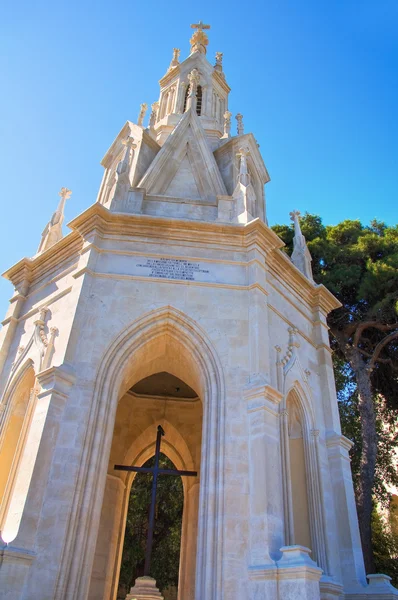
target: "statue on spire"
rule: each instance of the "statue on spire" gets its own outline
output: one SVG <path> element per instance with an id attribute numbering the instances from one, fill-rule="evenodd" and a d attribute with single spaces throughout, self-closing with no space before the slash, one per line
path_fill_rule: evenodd
<path id="1" fill-rule="evenodd" d="M 58 206 L 51 219 L 44 229 L 39 247 L 37 253 L 40 254 L 58 242 L 63 237 L 62 230 L 62 225 L 64 218 L 64 209 L 66 200 L 71 196 L 72 192 L 67 187 L 62 187 L 59 193 L 61 198 Z"/>
<path id="2" fill-rule="evenodd" d="M 293 263 L 309 280 L 313 281 L 312 269 L 311 265 L 312 259 L 311 255 L 307 246 L 305 238 L 301 231 L 299 219 L 300 215 L 299 211 L 295 210 L 290 213 L 290 217 L 294 224 L 294 229 L 295 233 L 293 241 L 293 252 L 291 258 Z"/>
<path id="3" fill-rule="evenodd" d="M 140 106 L 140 110 L 137 122 L 138 125 L 142 127 L 146 112 L 147 112 L 148 106 L 146 103 L 142 103 Z"/>
<path id="4" fill-rule="evenodd" d="M 191 24 L 191 28 L 196 30 L 192 36 L 190 40 L 191 48 L 191 54 L 198 52 L 206 54 L 206 47 L 208 44 L 208 38 L 204 30 L 210 29 L 210 25 L 207 25 L 200 21 L 196 24 Z"/>
<path id="5" fill-rule="evenodd" d="M 169 71 L 180 64 L 179 63 L 180 49 L 176 48 L 173 48 L 173 55 L 172 60 L 169 67 L 168 71 Z"/>

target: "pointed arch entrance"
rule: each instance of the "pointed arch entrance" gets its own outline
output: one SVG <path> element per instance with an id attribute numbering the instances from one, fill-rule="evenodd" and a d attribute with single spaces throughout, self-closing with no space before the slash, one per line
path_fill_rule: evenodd
<path id="1" fill-rule="evenodd" d="M 180 578 L 185 564 L 190 564 L 185 570 L 191 589 L 189 598 L 213 600 L 221 596 L 223 528 L 222 518 L 223 490 L 224 408 L 224 386 L 221 366 L 215 351 L 203 330 L 191 319 L 179 311 L 168 306 L 145 315 L 123 331 L 108 350 L 99 370 L 93 401 L 93 417 L 88 431 L 85 461 L 80 470 L 78 486 L 82 493 L 76 495 L 70 521 L 69 534 L 55 597 L 60 599 L 66 590 L 69 597 L 88 597 L 98 535 L 101 531 L 102 509 L 109 494 L 117 495 L 120 503 L 114 513 L 112 544 L 120 549 L 120 538 L 116 539 L 126 505 L 124 488 L 121 492 L 115 488 L 126 487 L 125 483 L 108 470 L 115 463 L 113 451 L 117 447 L 114 443 L 119 406 L 127 392 L 139 381 L 157 373 L 166 372 L 180 379 L 197 392 L 202 412 L 201 441 L 192 452 L 186 440 L 178 440 L 179 430 L 170 422 L 174 440 L 169 449 L 170 458 L 178 469 L 186 468 L 190 470 L 195 462 L 199 463 L 200 487 L 195 491 L 197 506 L 197 534 L 194 527 L 187 527 L 186 542 L 182 550 Z M 130 444 L 124 443 L 124 464 L 140 460 L 142 465 L 153 453 L 149 441 L 149 429 L 138 433 Z M 109 595 L 115 588 L 116 569 L 113 561 L 112 581 L 107 580 Z M 112 563 L 106 559 L 106 569 Z M 198 425 L 190 424 L 193 429 Z"/>

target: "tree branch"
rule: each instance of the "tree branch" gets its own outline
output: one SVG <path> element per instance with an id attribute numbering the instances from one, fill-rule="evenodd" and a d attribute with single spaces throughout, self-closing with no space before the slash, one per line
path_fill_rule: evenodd
<path id="1" fill-rule="evenodd" d="M 353 346 L 357 348 L 361 336 L 364 331 L 369 328 L 375 328 L 381 331 L 389 331 L 393 330 L 398 329 L 398 323 L 386 324 L 378 323 L 374 321 L 367 321 L 369 322 L 359 323 L 356 328 L 353 342 Z"/>
<path id="2" fill-rule="evenodd" d="M 394 331 L 388 335 L 382 340 L 378 343 L 374 351 L 373 355 L 369 364 L 369 371 L 373 370 L 374 366 L 377 361 L 381 362 L 382 361 L 391 361 L 391 359 L 379 359 L 379 356 L 384 347 L 388 344 L 393 340 L 398 338 L 398 331 Z"/>

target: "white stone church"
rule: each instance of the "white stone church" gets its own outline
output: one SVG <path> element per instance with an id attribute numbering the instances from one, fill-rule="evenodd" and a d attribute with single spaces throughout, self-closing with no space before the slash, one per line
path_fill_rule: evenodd
<path id="1" fill-rule="evenodd" d="M 339 303 L 326 288 L 313 282 L 310 256 L 300 229 L 298 212 L 291 213 L 295 228 L 295 249 L 291 260 L 282 250 L 283 243 L 267 225 L 264 186 L 270 179 L 254 135 L 244 131 L 242 114 L 237 114 L 237 134 L 228 107 L 229 88 L 219 52 L 214 65 L 207 57 L 207 25 L 195 24 L 189 56 L 180 63 L 178 49 L 160 83 L 160 95 L 145 126 L 147 104 L 143 104 L 136 124 L 128 120 L 103 158 L 104 175 L 96 202 L 69 224 L 70 232 L 62 237 L 63 206 L 72 192 L 62 187 L 60 204 L 44 231 L 37 255 L 21 260 L 4 274 L 16 289 L 2 327 L 0 342 L 0 598 L 7 600 L 116 600 L 129 495 L 135 472 L 115 469 L 115 465 L 141 466 L 154 455 L 158 427 L 163 428 L 162 451 L 179 470 L 197 472 L 197 476 L 183 476 L 184 502 L 178 590 L 178 600 L 331 600 L 394 599 L 398 594 L 385 575 L 365 576 L 348 453 L 352 443 L 341 434 L 326 317 Z M 138 579 L 126 598 L 151 600 L 163 598 L 150 574 Z"/>

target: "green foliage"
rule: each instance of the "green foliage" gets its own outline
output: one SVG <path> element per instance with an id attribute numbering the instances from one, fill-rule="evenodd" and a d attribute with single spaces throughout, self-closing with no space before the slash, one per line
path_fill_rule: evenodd
<path id="1" fill-rule="evenodd" d="M 333 333 L 343 332 L 346 338 L 345 342 L 352 344 L 356 324 L 366 322 L 384 325 L 398 323 L 398 226 L 392 227 L 374 219 L 367 228 L 357 220 L 345 220 L 334 226 L 324 226 L 319 216 L 306 213 L 299 221 L 313 259 L 312 265 L 315 282 L 324 284 L 342 303 L 342 308 L 332 312 L 328 319 L 328 323 Z M 390 407 L 398 408 L 398 371 L 391 368 L 392 364 L 398 365 L 398 338 L 386 346 L 381 353 L 382 362 L 377 363 L 372 374 L 372 385 L 374 392 L 383 395 Z M 361 338 L 359 346 L 364 355 L 372 353 L 378 343 L 386 336 L 386 332 L 370 326 Z M 286 253 L 291 254 L 293 247 L 293 225 L 277 225 L 272 228 L 286 244 Z M 333 350 L 342 356 L 342 349 L 333 336 L 331 342 Z M 390 358 L 391 363 L 384 362 Z"/>
<path id="2" fill-rule="evenodd" d="M 181 477 L 177 476 L 160 476 L 158 480 L 156 512 L 152 559 L 151 575 L 156 579 L 158 588 L 162 591 L 169 587 L 178 585 L 179 562 L 183 503 L 183 487 Z M 123 597 L 133 584 L 136 578 L 143 575 L 148 525 L 148 518 L 151 496 L 152 474 L 138 473 L 135 478 L 131 490 L 127 517 L 119 585 L 119 597 Z M 174 464 L 161 452 L 160 457 L 160 467 L 174 469 Z M 152 467 L 154 463 L 154 457 L 145 463 L 144 467 Z"/>
<path id="3" fill-rule="evenodd" d="M 389 508 L 390 496 L 389 488 L 398 485 L 398 474 L 395 462 L 395 451 L 398 447 L 398 439 L 397 420 L 395 412 L 388 408 L 382 399 L 379 397 L 374 399 L 376 415 L 376 428 L 378 443 L 378 448 L 375 477 L 375 481 L 373 493 L 376 502 L 385 509 Z M 361 434 L 361 426 L 358 408 L 358 395 L 355 380 L 355 376 L 349 365 L 340 358 L 335 356 L 334 365 L 337 393 L 342 431 L 345 436 L 354 442 L 350 455 L 354 486 L 356 490 L 358 486 L 359 470 L 362 449 Z"/>
<path id="4" fill-rule="evenodd" d="M 299 221 L 313 260 L 312 265 L 315 282 L 323 284 L 341 301 L 342 307 L 332 312 L 328 317 L 342 428 L 345 435 L 354 441 L 352 453 L 352 470 L 360 517 L 366 514 L 360 524 L 367 565 L 372 565 L 372 535 L 374 546 L 374 558 L 378 570 L 396 577 L 392 561 L 397 554 L 394 549 L 394 539 L 376 513 L 371 524 L 372 494 L 375 505 L 387 507 L 390 497 L 386 486 L 398 483 L 398 478 L 393 453 L 398 444 L 396 431 L 397 423 L 396 410 L 398 406 L 398 226 L 391 227 L 374 219 L 367 228 L 357 220 L 346 220 L 334 226 L 324 226 L 320 218 L 308 213 Z M 273 228 L 286 244 L 285 251 L 290 255 L 293 249 L 293 226 L 278 225 Z M 369 432 L 374 432 L 377 440 L 377 452 L 372 453 L 375 443 L 365 444 Z M 373 398 L 375 419 L 365 403 Z M 357 382 L 361 382 L 361 403 L 359 399 Z"/>
<path id="5" fill-rule="evenodd" d="M 398 536 L 393 533 L 377 511 L 374 509 L 372 516 L 373 547 L 376 571 L 378 573 L 383 573 L 389 575 L 392 579 L 391 583 L 396 587 L 398 586 Z"/>

